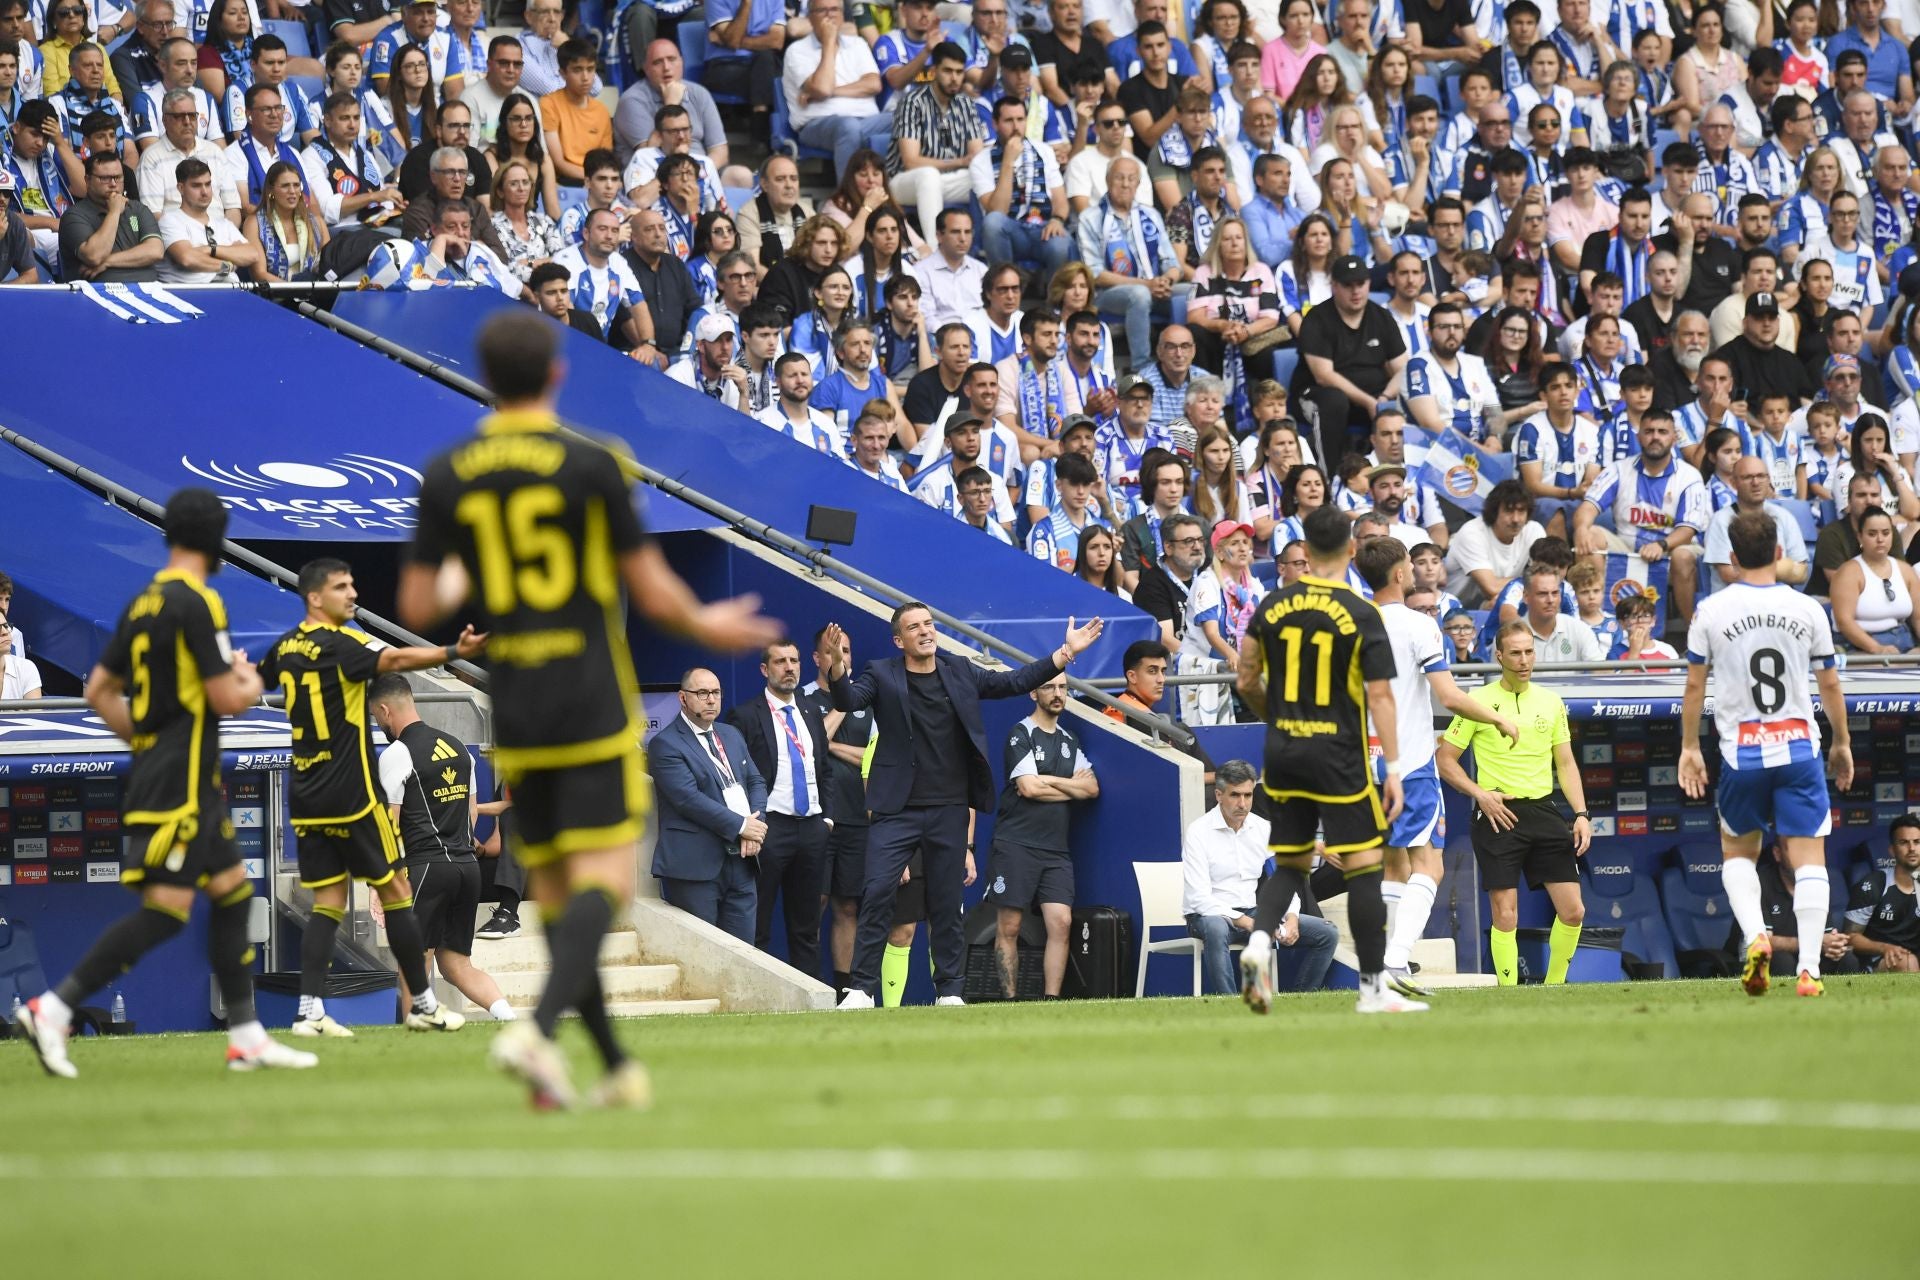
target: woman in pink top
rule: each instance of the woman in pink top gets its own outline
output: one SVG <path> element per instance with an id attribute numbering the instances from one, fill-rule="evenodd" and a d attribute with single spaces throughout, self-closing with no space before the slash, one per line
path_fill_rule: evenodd
<path id="1" fill-rule="evenodd" d="M 1213 361 L 1201 367 L 1220 369 L 1227 384 L 1227 416 L 1237 436 L 1253 429 L 1248 392 L 1252 382 L 1272 374 L 1271 355 L 1253 357 L 1251 371 L 1240 347 L 1245 341 L 1277 327 L 1281 317 L 1277 286 L 1270 268 L 1254 258 L 1246 225 L 1236 216 L 1220 221 L 1194 278 L 1194 290 L 1187 312 L 1188 326 L 1195 330 L 1204 354 Z"/>
<path id="2" fill-rule="evenodd" d="M 1282 101 L 1289 98 L 1311 59 L 1327 52 L 1325 47 L 1312 39 L 1312 29 L 1315 19 L 1315 10 L 1311 0 L 1284 0 L 1282 11 L 1282 34 L 1280 39 L 1269 42 L 1263 51 L 1261 76 L 1263 87 Z"/>

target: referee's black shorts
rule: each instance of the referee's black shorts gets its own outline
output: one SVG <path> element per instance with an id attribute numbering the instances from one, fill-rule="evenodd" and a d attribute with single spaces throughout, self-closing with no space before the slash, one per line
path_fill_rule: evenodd
<path id="1" fill-rule="evenodd" d="M 1508 798 L 1505 803 L 1516 819 L 1515 827 L 1497 832 L 1485 814 L 1476 807 L 1471 824 L 1472 843 L 1484 890 L 1517 889 L 1523 873 L 1530 888 L 1539 889 L 1551 884 L 1575 882 L 1578 877 L 1571 826 L 1555 800 L 1550 797 L 1532 800 Z"/>

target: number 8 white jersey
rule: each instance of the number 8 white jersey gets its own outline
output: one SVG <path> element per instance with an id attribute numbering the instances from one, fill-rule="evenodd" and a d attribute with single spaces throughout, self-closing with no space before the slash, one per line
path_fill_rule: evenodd
<path id="1" fill-rule="evenodd" d="M 1407 775 L 1430 766 L 1436 751 L 1437 733 L 1428 673 L 1449 670 L 1448 648 L 1435 620 L 1398 602 L 1378 608 L 1395 657 L 1396 673 L 1390 684 L 1393 692 L 1398 744 L 1397 762 Z"/>
<path id="2" fill-rule="evenodd" d="M 1688 661 L 1710 665 L 1715 722 L 1725 763 L 1736 770 L 1752 770 L 1819 758 L 1820 742 L 1808 672 L 1834 666 L 1835 650 L 1831 628 L 1820 605 L 1783 584 L 1762 587 L 1741 583 L 1721 589 L 1699 604 L 1688 634 Z"/>

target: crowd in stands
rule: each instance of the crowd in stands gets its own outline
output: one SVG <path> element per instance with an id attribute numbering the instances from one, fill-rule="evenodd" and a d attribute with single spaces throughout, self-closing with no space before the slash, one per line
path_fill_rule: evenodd
<path id="1" fill-rule="evenodd" d="M 1632 600 L 1611 606 L 1606 557 L 1664 563 L 1669 623 L 1731 574 L 1724 527 L 1739 509 L 1776 513 L 1784 579 L 1831 600 L 1839 634 L 1865 653 L 1911 649 L 1919 551 L 1920 322 L 1911 0 L 1511 0 L 984 0 L 627 2 L 595 33 L 564 0 L 529 0 L 517 27 L 490 34 L 480 0 L 294 7 L 289 0 L 0 0 L 0 117 L 5 120 L 0 280 L 116 283 L 335 278 L 387 289 L 496 287 L 689 387 L 1154 614 L 1178 674 L 1225 672 L 1259 595 L 1303 571 L 1299 521 L 1328 502 L 1413 552 L 1422 602 L 1469 656 L 1500 623 L 1557 599 L 1542 657 L 1671 656 Z M 1515 474 L 1463 508 L 1422 461 L 1440 438 L 1510 460 Z M 1180 687 L 1180 714 L 1204 724 L 1241 712 L 1226 685 Z M 319 60 L 294 56 L 262 16 L 325 28 Z M 691 78 L 683 54 L 689 24 L 704 24 L 705 65 Z M 830 166 L 832 187 L 808 193 L 802 167 Z"/>

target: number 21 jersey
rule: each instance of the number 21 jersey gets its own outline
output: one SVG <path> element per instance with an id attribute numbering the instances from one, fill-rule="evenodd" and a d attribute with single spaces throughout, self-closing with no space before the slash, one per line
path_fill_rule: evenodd
<path id="1" fill-rule="evenodd" d="M 1752 770 L 1819 758 L 1821 745 L 1807 673 L 1835 665 L 1835 649 L 1831 629 L 1819 605 L 1785 585 L 1760 586 L 1738 583 L 1717 591 L 1698 605 L 1688 636 L 1688 661 L 1710 664 L 1715 723 L 1725 764 L 1737 770 Z"/>
<path id="2" fill-rule="evenodd" d="M 475 439 L 448 450 L 429 464 L 422 483 L 418 525 L 410 555 L 414 563 L 439 566 L 448 555 L 458 556 L 470 576 L 475 601 L 485 614 L 499 766 L 506 771 L 566 768 L 615 758 L 637 747 L 637 690 L 621 606 L 620 558 L 647 541 L 628 483 L 609 447 L 560 433 L 557 418 L 514 412 L 485 418 Z"/>

